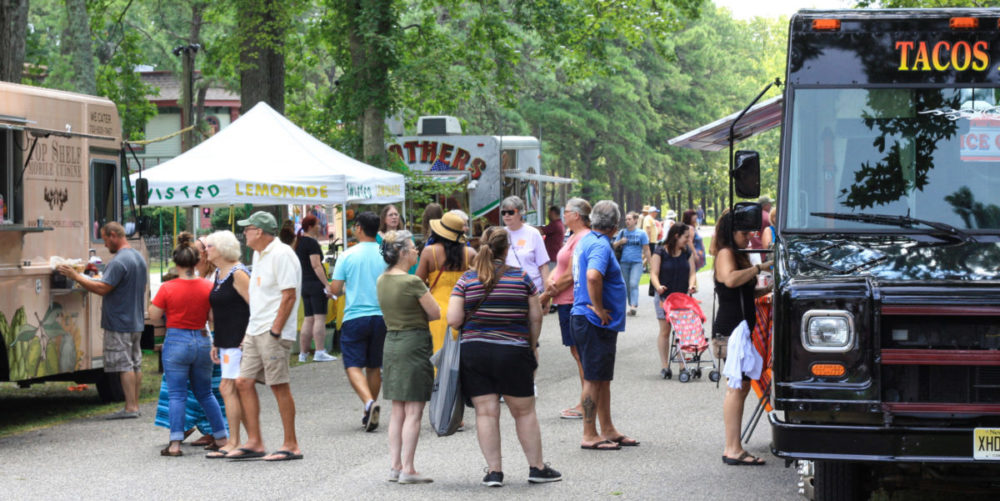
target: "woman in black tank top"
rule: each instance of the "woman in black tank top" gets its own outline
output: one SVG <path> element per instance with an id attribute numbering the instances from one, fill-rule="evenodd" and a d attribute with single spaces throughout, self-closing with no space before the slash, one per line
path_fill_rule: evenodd
<path id="1" fill-rule="evenodd" d="M 249 320 L 249 291 L 250 273 L 239 260 L 240 252 L 240 243 L 231 231 L 218 231 L 206 237 L 205 242 L 207 257 L 217 268 L 216 272 L 207 278 L 213 281 L 213 287 L 209 297 L 214 327 L 214 336 L 211 354 L 213 362 L 223 366 L 222 377 L 219 390 L 223 398 L 230 433 L 228 442 L 216 452 L 209 453 L 214 457 L 221 457 L 240 445 L 240 425 L 242 410 L 238 396 L 233 373 L 234 365 L 238 368 L 239 349 L 244 337 Z"/>
<path id="2" fill-rule="evenodd" d="M 727 211 L 719 219 L 711 245 L 711 253 L 715 256 L 714 269 L 715 290 L 718 297 L 718 311 L 713 323 L 713 341 L 726 340 L 740 322 L 745 320 L 752 332 L 755 321 L 754 296 L 769 293 L 768 289 L 755 290 L 757 274 L 763 269 L 769 269 L 772 265 L 771 261 L 751 266 L 748 254 L 737 252 L 749 244 L 750 232 L 732 231 L 732 215 Z M 728 386 L 723 405 L 725 429 L 725 447 L 722 459 L 726 465 L 763 465 L 765 461 L 751 455 L 743 449 L 740 440 L 740 428 L 745 400 L 750 390 L 750 380 L 744 376 L 741 386 L 738 390 Z"/>

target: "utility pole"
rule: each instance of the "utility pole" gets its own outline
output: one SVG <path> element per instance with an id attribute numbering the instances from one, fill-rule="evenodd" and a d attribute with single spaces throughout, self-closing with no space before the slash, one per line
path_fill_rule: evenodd
<path id="1" fill-rule="evenodd" d="M 182 57 L 182 91 L 181 100 L 183 104 L 182 113 L 182 125 L 184 129 L 194 124 L 194 98 L 193 94 L 194 64 L 195 56 L 201 47 L 200 44 L 189 44 L 175 47 L 172 51 L 174 55 Z M 182 144 L 181 149 L 182 153 L 194 146 L 194 134 L 193 130 L 182 133 Z"/>
<path id="2" fill-rule="evenodd" d="M 194 98 L 193 93 L 194 61 L 197 51 L 201 48 L 200 44 L 188 44 L 175 47 L 171 53 L 182 58 L 182 94 L 181 98 L 182 104 L 182 128 L 187 128 L 194 124 Z M 194 130 L 188 130 L 181 135 L 181 153 L 185 152 L 194 146 Z M 197 235 L 200 213 L 199 208 L 195 206 L 189 210 L 189 218 L 193 234 Z"/>

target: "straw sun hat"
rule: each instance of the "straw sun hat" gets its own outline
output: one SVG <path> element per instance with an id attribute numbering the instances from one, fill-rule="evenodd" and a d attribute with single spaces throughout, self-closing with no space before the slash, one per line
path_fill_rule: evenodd
<path id="1" fill-rule="evenodd" d="M 430 221 L 430 227 L 436 234 L 448 240 L 460 242 L 461 243 L 465 241 L 465 236 L 463 232 L 464 220 L 456 214 L 450 212 L 445 214 L 439 219 L 434 219 Z"/>

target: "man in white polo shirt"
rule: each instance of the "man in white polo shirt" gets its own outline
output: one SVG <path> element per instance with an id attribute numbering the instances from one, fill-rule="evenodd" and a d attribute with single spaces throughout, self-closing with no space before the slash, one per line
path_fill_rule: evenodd
<path id="1" fill-rule="evenodd" d="M 244 228 L 247 245 L 255 250 L 249 288 L 249 300 L 250 318 L 243 344 L 243 352 L 237 384 L 248 438 L 246 444 L 224 456 L 229 459 L 246 459 L 263 457 L 264 461 L 279 461 L 303 458 L 295 433 L 295 404 L 290 390 L 289 365 L 290 350 L 297 334 L 296 319 L 292 312 L 297 311 L 301 284 L 301 266 L 293 250 L 275 237 L 278 231 L 278 224 L 272 215 L 262 210 L 237 223 Z M 254 383 L 261 380 L 270 387 L 276 399 L 284 431 L 284 440 L 281 449 L 266 456 L 260 428 L 260 402 Z"/>

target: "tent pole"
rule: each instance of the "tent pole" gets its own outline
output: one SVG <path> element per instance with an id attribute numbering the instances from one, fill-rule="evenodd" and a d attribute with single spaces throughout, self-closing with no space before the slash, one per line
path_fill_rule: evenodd
<path id="1" fill-rule="evenodd" d="M 342 205 L 342 213 L 341 217 L 343 226 L 342 229 L 341 240 L 342 244 L 342 250 L 347 251 L 347 202 L 345 201 Z"/>

